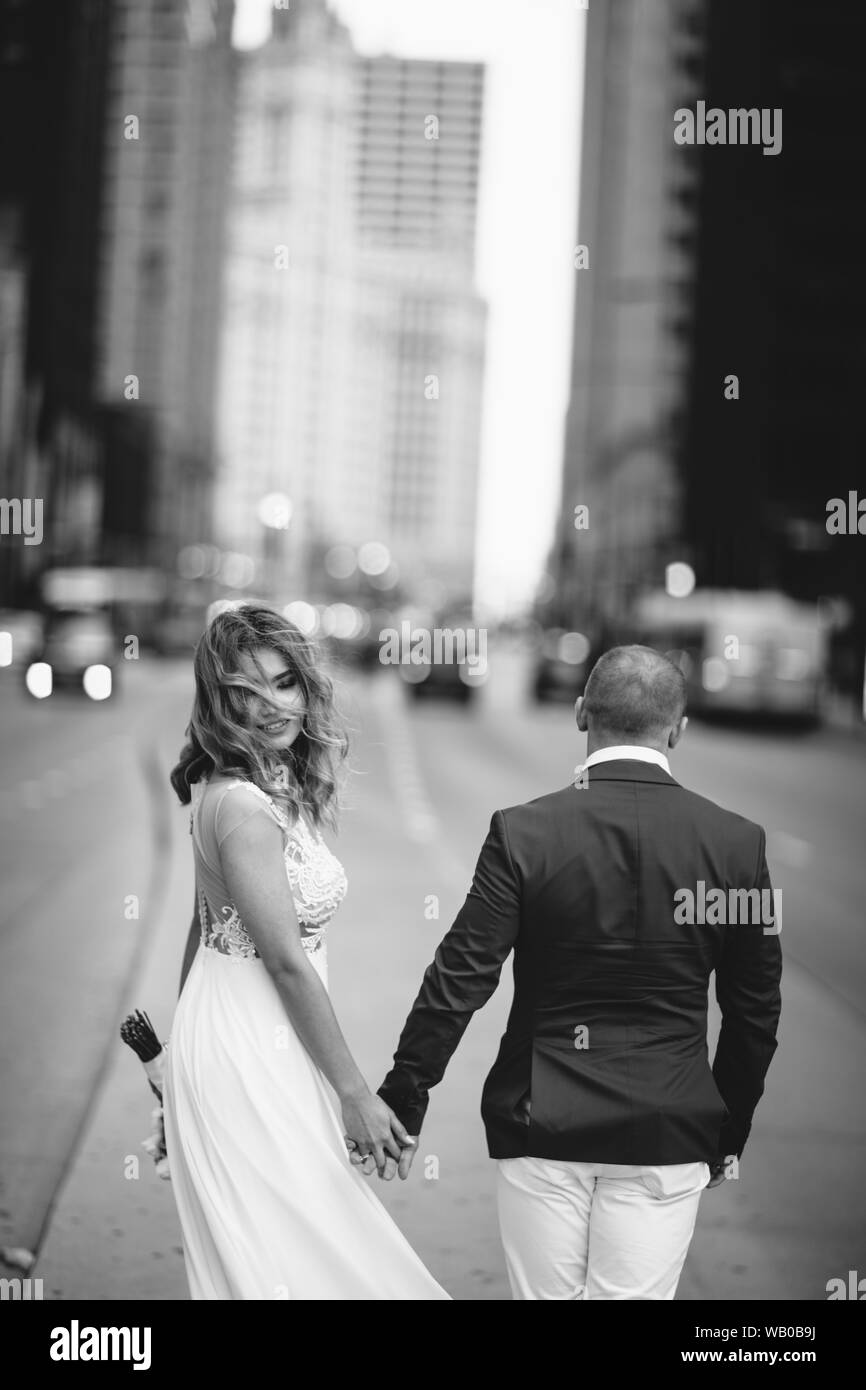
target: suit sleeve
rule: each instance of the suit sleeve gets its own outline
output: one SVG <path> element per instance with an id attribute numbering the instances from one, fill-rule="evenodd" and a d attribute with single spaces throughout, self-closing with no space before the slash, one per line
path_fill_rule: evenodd
<path id="1" fill-rule="evenodd" d="M 720 1132 L 720 1156 L 740 1155 L 750 1132 L 753 1114 L 764 1089 L 764 1079 L 777 1046 L 776 1036 L 781 1006 L 780 986 L 782 962 L 780 935 L 781 907 L 774 927 L 768 931 L 766 921 L 739 923 L 728 927 L 720 961 L 716 969 L 716 997 L 723 1017 L 713 1068 L 715 1082 L 730 1113 Z M 761 904 L 774 902 L 765 852 L 765 833 L 761 829 L 755 887 L 761 890 Z"/>
<path id="2" fill-rule="evenodd" d="M 509 851 L 503 813 L 497 810 L 493 816 L 465 902 L 426 971 L 419 992 L 402 1030 L 392 1068 L 378 1092 L 413 1136 L 419 1133 L 428 1105 L 429 1089 L 440 1081 L 474 1011 L 483 1006 L 496 989 L 503 965 L 515 942 L 520 924 L 520 885 Z"/>

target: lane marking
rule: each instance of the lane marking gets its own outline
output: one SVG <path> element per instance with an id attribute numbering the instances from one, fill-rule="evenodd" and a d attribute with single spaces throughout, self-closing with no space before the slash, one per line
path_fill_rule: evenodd
<path id="1" fill-rule="evenodd" d="M 467 878 L 467 867 L 452 850 L 445 839 L 441 822 L 427 790 L 417 751 L 411 723 L 407 713 L 404 690 L 396 681 L 386 680 L 379 683 L 377 706 L 383 727 L 383 741 L 388 780 L 396 799 L 402 826 L 408 838 L 429 851 L 435 862 L 435 870 L 447 878 L 459 881 Z"/>

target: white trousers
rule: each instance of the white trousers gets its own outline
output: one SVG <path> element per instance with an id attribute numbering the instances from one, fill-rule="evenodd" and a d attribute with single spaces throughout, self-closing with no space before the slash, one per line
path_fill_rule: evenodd
<path id="1" fill-rule="evenodd" d="M 710 1179 L 709 1166 L 702 1162 L 656 1166 L 621 1165 L 520 1157 L 498 1160 L 497 1197 L 501 1236 L 514 1300 L 673 1299 L 695 1226 L 701 1192 Z"/>

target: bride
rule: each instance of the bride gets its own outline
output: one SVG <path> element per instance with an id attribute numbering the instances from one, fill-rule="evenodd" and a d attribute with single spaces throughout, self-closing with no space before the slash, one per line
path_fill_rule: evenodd
<path id="1" fill-rule="evenodd" d="M 192 1299 L 448 1300 L 361 1175 L 375 1168 L 384 1179 L 407 1175 L 414 1141 L 385 1103 L 369 1089 L 346 1044 L 328 996 L 325 929 L 348 888 L 342 866 L 322 841 L 321 825 L 335 823 L 335 761 L 346 756 L 347 742 L 334 712 L 332 687 L 300 630 L 267 605 L 247 604 L 219 612 L 202 636 L 195 652 L 195 697 L 186 742 L 170 780 L 189 813 L 196 875 L 196 906 L 167 1053 L 163 1100 L 166 1143 Z M 339 1119 L 326 1078 L 339 1099 Z"/>

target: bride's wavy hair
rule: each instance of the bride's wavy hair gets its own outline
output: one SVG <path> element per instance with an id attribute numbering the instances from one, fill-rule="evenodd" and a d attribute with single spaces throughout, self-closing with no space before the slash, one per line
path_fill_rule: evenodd
<path id="1" fill-rule="evenodd" d="M 316 826 L 327 824 L 336 830 L 339 790 L 337 772 L 349 749 L 348 736 L 335 707 L 333 683 L 325 673 L 315 644 L 294 624 L 265 603 L 245 603 L 222 610 L 213 618 L 197 643 L 194 658 L 195 694 L 184 746 L 169 779 L 182 805 L 191 803 L 191 785 L 211 772 L 241 776 L 258 786 L 282 806 L 293 824 L 302 808 Z M 275 750 L 264 742 L 249 712 L 254 696 L 278 710 L 269 696 L 267 680 L 254 654 L 260 646 L 277 652 L 295 676 L 306 705 L 301 730 L 290 748 Z M 263 679 L 260 685 L 241 669 L 240 657 L 248 655 Z"/>

